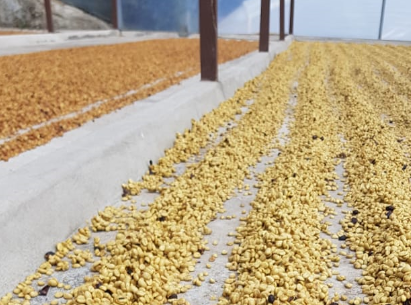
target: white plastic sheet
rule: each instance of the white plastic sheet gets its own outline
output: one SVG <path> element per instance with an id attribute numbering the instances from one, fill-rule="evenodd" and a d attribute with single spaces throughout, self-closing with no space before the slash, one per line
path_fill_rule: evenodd
<path id="1" fill-rule="evenodd" d="M 375 39 L 378 38 L 379 27 L 381 12 L 381 1 L 375 0 L 309 0 L 301 1 L 296 0 L 295 21 L 295 35 L 322 37 L 353 38 Z"/>
<path id="2" fill-rule="evenodd" d="M 224 34 L 255 34 L 259 32 L 260 22 L 260 10 L 261 0 L 245 0 L 242 4 L 230 14 L 219 21 L 219 33 Z M 278 33 L 279 29 L 279 1 L 271 1 L 270 8 L 270 33 Z M 286 10 L 285 15 L 289 16 L 289 0 L 286 0 Z M 288 18 L 286 18 L 286 28 L 288 28 Z"/>
<path id="3" fill-rule="evenodd" d="M 386 7 L 386 13 L 384 23 L 384 28 L 382 39 L 387 40 L 398 40 L 411 41 L 411 1 L 407 0 L 387 0 Z"/>
<path id="4" fill-rule="evenodd" d="M 294 34 L 303 36 L 341 38 L 378 39 L 380 25 L 382 0 L 295 0 L 295 15 Z M 132 30 L 145 30 L 178 31 L 184 29 L 192 33 L 198 31 L 198 0 L 118 0 L 119 6 L 119 22 L 121 28 Z M 260 8 L 261 0 L 218 0 L 218 4 L 221 8 L 219 20 L 219 34 L 258 34 L 260 24 Z M 386 40 L 411 40 L 411 0 L 386 0 L 385 18 L 382 38 Z M 97 0 L 62 0 L 66 2 L 79 7 L 93 14 L 111 20 L 111 1 L 107 1 Z M 279 33 L 279 0 L 271 0 L 270 33 Z M 285 0 L 286 6 L 285 14 L 286 20 L 285 28 L 288 32 L 290 0 Z"/>
<path id="5" fill-rule="evenodd" d="M 382 5 L 382 0 L 295 0 L 295 17 L 294 34 L 304 36 L 340 38 L 378 39 Z M 242 4 L 225 17 L 219 21 L 219 33 L 224 34 L 255 34 L 259 32 L 260 12 L 260 6 L 261 0 L 244 0 Z M 388 40 L 411 40 L 411 0 L 387 0 L 382 38 Z M 279 0 L 271 0 L 271 12 L 270 29 L 271 33 L 279 33 Z M 289 0 L 286 0 L 286 23 L 285 27 L 288 31 Z"/>

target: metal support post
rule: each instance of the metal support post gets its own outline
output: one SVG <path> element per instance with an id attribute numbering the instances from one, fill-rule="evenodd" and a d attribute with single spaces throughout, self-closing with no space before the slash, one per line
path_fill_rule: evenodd
<path id="1" fill-rule="evenodd" d="M 52 17 L 52 12 L 50 0 L 44 0 L 45 9 L 46 15 L 47 28 L 48 32 L 53 33 L 54 31 L 54 29 Z"/>
<path id="2" fill-rule="evenodd" d="M 294 0 L 290 0 L 290 13 L 289 30 L 289 35 L 293 35 L 294 29 L 294 4 L 295 6 Z"/>
<path id="3" fill-rule="evenodd" d="M 261 0 L 261 5 L 260 26 L 259 48 L 260 53 L 261 52 L 268 52 L 269 50 L 269 27 L 270 21 L 269 23 L 270 17 L 270 0 Z"/>
<path id="4" fill-rule="evenodd" d="M 112 0 L 112 24 L 114 29 L 118 29 L 118 13 L 117 0 Z"/>
<path id="5" fill-rule="evenodd" d="M 285 39 L 285 12 L 284 14 L 285 6 L 285 0 L 280 0 L 280 36 L 279 38 L 281 41 Z"/>
<path id="6" fill-rule="evenodd" d="M 217 0 L 199 0 L 200 26 L 200 47 L 201 69 L 201 80 L 217 81 L 218 77 L 217 50 Z"/>
<path id="7" fill-rule="evenodd" d="M 382 5 L 381 12 L 380 23 L 378 39 L 381 40 L 382 38 L 384 22 L 385 15 L 386 1 L 387 0 L 382 0 Z"/>

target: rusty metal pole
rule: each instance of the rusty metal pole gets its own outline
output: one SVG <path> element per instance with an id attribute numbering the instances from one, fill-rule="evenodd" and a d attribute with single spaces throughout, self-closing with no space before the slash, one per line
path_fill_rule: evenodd
<path id="1" fill-rule="evenodd" d="M 290 13 L 289 30 L 289 35 L 293 35 L 294 25 L 294 0 L 290 0 Z"/>
<path id="2" fill-rule="evenodd" d="M 201 69 L 201 80 L 217 81 L 218 77 L 217 54 L 217 0 L 199 0 L 200 28 L 200 47 Z"/>
<path id="3" fill-rule="evenodd" d="M 285 6 L 285 0 L 280 0 L 280 36 L 279 38 L 281 41 L 285 39 L 285 16 L 284 12 Z"/>
<path id="4" fill-rule="evenodd" d="M 54 29 L 52 17 L 52 12 L 50 0 L 44 0 L 45 10 L 46 14 L 47 28 L 50 33 L 54 32 Z"/>
<path id="5" fill-rule="evenodd" d="M 117 4 L 117 0 L 112 0 L 112 24 L 114 29 L 118 29 L 118 15 Z"/>
<path id="6" fill-rule="evenodd" d="M 269 50 L 269 36 L 270 4 L 270 0 L 261 0 L 261 5 L 260 26 L 259 48 L 260 53 L 261 52 L 268 52 Z"/>

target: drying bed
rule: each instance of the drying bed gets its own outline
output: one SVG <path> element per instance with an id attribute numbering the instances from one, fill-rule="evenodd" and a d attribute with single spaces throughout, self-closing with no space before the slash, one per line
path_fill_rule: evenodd
<path id="1" fill-rule="evenodd" d="M 96 118 L 163 90 L 178 83 L 182 80 L 199 73 L 199 39 L 169 39 L 167 40 L 153 40 L 133 43 L 59 50 L 29 54 L 0 57 L 0 160 L 6 160 L 27 150 L 46 143 L 53 138 Z M 219 44 L 219 63 L 227 62 L 255 50 L 257 46 L 256 42 L 228 40 L 220 39 Z"/>
<path id="2" fill-rule="evenodd" d="M 156 164 L 152 164 L 141 180 L 124 182 L 121 203 L 107 207 L 96 215 L 89 224 L 45 255 L 45 262 L 1 300 L 0 304 L 222 304 L 266 305 L 270 304 L 411 304 L 411 264 L 410 189 L 408 98 L 409 47 L 324 43 L 293 43 L 287 51 L 277 56 L 266 71 L 237 91 L 235 95 L 198 121 L 192 121 L 192 128 L 176 136 L 175 143 Z M 236 229 L 229 232 L 230 224 L 237 221 Z M 217 248 L 223 239 L 225 246 Z"/>
<path id="3" fill-rule="evenodd" d="M 5 36 L 10 35 L 24 35 L 35 34 L 38 32 L 33 32 L 17 31 L 19 30 L 13 31 L 6 31 L 0 30 L 0 36 L 5 35 Z"/>

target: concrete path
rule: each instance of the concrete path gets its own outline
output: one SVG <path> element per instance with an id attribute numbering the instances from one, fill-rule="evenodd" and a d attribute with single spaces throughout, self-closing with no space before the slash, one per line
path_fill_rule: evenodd
<path id="1" fill-rule="evenodd" d="M 178 38 L 178 35 L 174 33 L 154 32 L 121 32 L 109 29 L 109 31 L 88 31 L 66 32 L 51 34 L 9 35 L 11 36 L 0 36 L 0 56 L 29 53 L 52 50 L 59 49 L 74 48 L 90 46 L 126 43 L 154 39 L 159 39 Z"/>
<path id="2" fill-rule="evenodd" d="M 111 31 L 90 31 L 64 32 L 53 34 L 41 33 L 26 35 L 22 35 L 0 36 L 0 56 L 4 56 L 16 54 L 23 54 L 37 52 L 60 49 L 74 48 L 101 45 L 108 45 L 113 44 L 128 43 L 147 40 L 179 38 L 178 33 L 164 32 L 121 31 L 109 30 Z M 259 39 L 259 35 L 221 35 L 220 38 L 229 39 L 235 39 L 255 41 Z M 271 35 L 269 40 L 273 42 L 278 41 L 278 35 Z M 188 38 L 198 38 L 199 34 L 191 34 Z"/>

